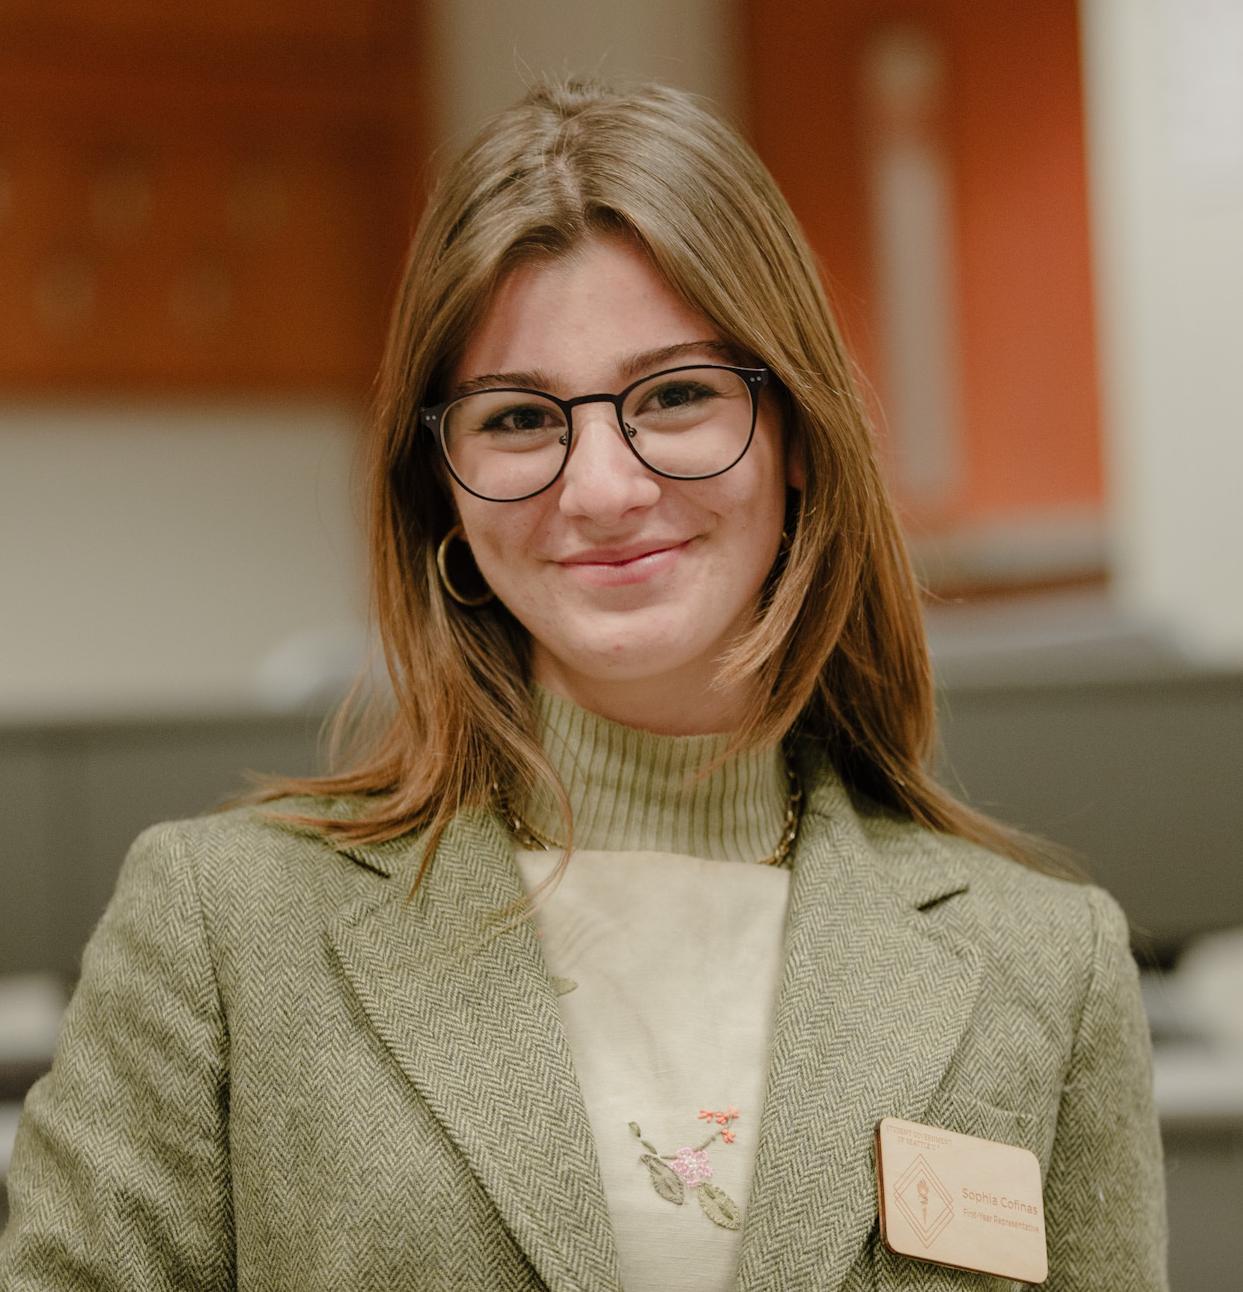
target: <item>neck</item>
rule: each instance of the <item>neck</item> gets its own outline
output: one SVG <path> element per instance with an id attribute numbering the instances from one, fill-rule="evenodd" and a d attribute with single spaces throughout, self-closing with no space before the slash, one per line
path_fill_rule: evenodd
<path id="1" fill-rule="evenodd" d="M 704 678 L 696 665 L 658 678 L 647 678 L 640 681 L 603 679 L 581 675 L 537 648 L 533 664 L 534 680 L 548 692 L 607 720 L 659 735 L 684 736 L 732 733 L 742 724 L 747 697 L 741 686 L 728 690 L 717 687 L 712 678 Z"/>
<path id="2" fill-rule="evenodd" d="M 790 785 L 779 745 L 724 757 L 731 738 L 726 734 L 662 735 L 611 721 L 537 685 L 532 690 L 543 747 L 569 797 L 573 816 L 575 847 L 594 850 L 671 852 L 721 860 L 758 861 L 771 855 L 784 831 L 790 798 Z M 565 839 L 565 827 L 555 798 L 541 786 L 520 809 L 521 818 L 552 839 Z M 715 764 L 716 769 L 703 776 L 704 769 Z"/>

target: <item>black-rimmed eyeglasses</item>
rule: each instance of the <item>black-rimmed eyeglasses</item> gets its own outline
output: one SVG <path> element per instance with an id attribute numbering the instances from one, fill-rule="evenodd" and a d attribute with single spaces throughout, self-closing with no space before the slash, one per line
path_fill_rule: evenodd
<path id="1" fill-rule="evenodd" d="M 536 389 L 492 388 L 474 391 L 445 402 L 420 408 L 419 422 L 435 435 L 449 471 L 464 489 L 482 499 L 500 502 L 525 500 L 551 487 L 563 472 L 573 445 L 573 409 L 586 403 L 612 403 L 623 440 L 643 466 L 666 479 L 705 480 L 729 470 L 746 454 L 754 435 L 759 394 L 770 378 L 770 369 L 719 365 L 694 365 L 662 370 L 639 379 L 618 393 L 593 393 L 566 400 Z"/>

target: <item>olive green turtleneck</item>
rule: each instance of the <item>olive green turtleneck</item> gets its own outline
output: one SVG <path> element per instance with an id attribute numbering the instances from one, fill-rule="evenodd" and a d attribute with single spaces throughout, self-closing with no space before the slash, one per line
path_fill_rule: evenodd
<path id="1" fill-rule="evenodd" d="M 605 851 L 653 851 L 691 855 L 707 859 L 755 862 L 771 856 L 783 831 L 789 795 L 784 757 L 779 747 L 734 754 L 708 775 L 697 779 L 695 774 L 725 752 L 729 735 L 667 736 L 638 730 L 602 718 L 536 685 L 533 689 L 543 748 L 566 788 L 573 812 L 575 848 Z M 522 812 L 526 821 L 550 838 L 563 838 L 565 828 L 553 795 L 541 790 Z"/>

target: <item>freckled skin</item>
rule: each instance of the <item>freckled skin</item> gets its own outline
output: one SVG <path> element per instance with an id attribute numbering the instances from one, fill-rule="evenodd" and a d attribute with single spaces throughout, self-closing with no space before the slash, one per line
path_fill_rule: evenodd
<path id="1" fill-rule="evenodd" d="M 762 396 L 752 445 L 739 463 L 721 476 L 701 481 L 673 481 L 650 473 L 626 447 L 609 404 L 588 404 L 575 409 L 575 444 L 563 474 L 553 488 L 522 502 L 494 503 L 476 498 L 453 484 L 455 501 L 479 570 L 500 599 L 532 635 L 535 677 L 542 685 L 604 715 L 651 730 L 670 732 L 723 731 L 735 725 L 746 696 L 713 689 L 714 660 L 748 622 L 779 547 L 787 482 L 798 484 L 771 395 Z M 453 384 L 480 374 L 541 369 L 556 380 L 551 392 L 562 397 L 624 388 L 621 361 L 632 354 L 690 341 L 724 339 L 708 320 L 677 295 L 635 244 L 612 237 L 593 239 L 569 256 L 519 267 L 503 280 L 450 377 Z M 594 548 L 649 544 L 681 545 L 652 572 L 620 586 L 594 586 L 564 563 L 565 557 Z M 721 362 L 718 355 L 705 350 L 702 362 Z"/>

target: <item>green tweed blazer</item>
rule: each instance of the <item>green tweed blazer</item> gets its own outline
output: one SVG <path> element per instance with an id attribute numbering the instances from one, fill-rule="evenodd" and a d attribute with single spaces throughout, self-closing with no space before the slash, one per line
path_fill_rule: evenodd
<path id="1" fill-rule="evenodd" d="M 113 899 L 87 948 L 52 1070 L 29 1093 L 10 1171 L 11 1222 L 0 1244 L 0 1290 L 389 1289 L 618 1292 L 616 1247 L 586 1111 L 539 942 L 528 923 L 480 945 L 480 920 L 523 892 L 508 836 L 490 813 L 462 814 L 451 827 L 416 898 L 405 901 L 420 851 L 413 837 L 378 846 L 334 846 L 245 809 L 147 830 L 127 857 Z M 981 1289 L 1011 1284 L 891 1255 L 879 1240 L 872 1146 L 875 1123 L 888 1114 L 1030 1147 L 1043 1167 L 1052 1290 L 1131 1292 L 1165 1287 L 1165 1220 L 1160 1149 L 1150 1090 L 1150 1049 L 1122 914 L 1102 891 L 1049 879 L 978 849 L 859 807 L 821 765 L 802 768 L 809 793 L 790 890 L 785 955 L 753 1181 L 743 1226 L 736 1286 L 748 1290 Z M 316 803 L 319 811 L 350 812 L 348 799 Z"/>

